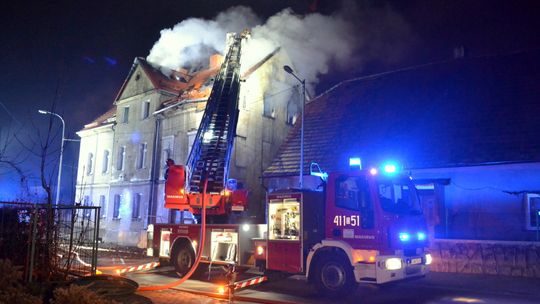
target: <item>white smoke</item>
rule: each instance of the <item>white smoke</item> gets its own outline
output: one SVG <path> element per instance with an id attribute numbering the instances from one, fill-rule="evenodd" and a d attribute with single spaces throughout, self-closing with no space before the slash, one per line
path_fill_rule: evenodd
<path id="1" fill-rule="evenodd" d="M 254 26 L 260 22 L 258 18 L 250 8 L 241 6 L 231 8 L 217 15 L 215 20 L 207 20 L 192 18 L 180 22 L 171 29 L 165 29 L 161 31 L 161 37 L 154 45 L 147 58 L 148 61 L 163 67 L 176 70 L 183 67 L 190 66 L 194 66 L 203 62 L 207 62 L 209 55 L 216 52 L 223 53 L 225 45 L 225 37 L 227 32 L 240 32 L 245 29 Z"/>
<path id="2" fill-rule="evenodd" d="M 214 52 L 224 53 L 226 32 L 240 32 L 248 27 L 253 33 L 242 48 L 242 71 L 248 69 L 277 48 L 281 47 L 281 52 L 286 61 L 281 63 L 290 65 L 298 76 L 306 80 L 309 89 L 318 83 L 320 76 L 329 72 L 333 66 L 336 70 L 345 68 L 356 71 L 362 70 L 362 64 L 368 60 L 391 61 L 399 57 L 404 48 L 403 42 L 411 36 L 406 22 L 389 7 L 376 8 L 366 7 L 360 9 L 352 2 L 344 2 L 342 9 L 331 15 L 325 15 L 314 13 L 302 16 L 294 14 L 291 9 L 286 9 L 269 18 L 262 24 L 250 8 L 242 6 L 233 7 L 219 14 L 214 20 L 188 19 L 176 25 L 171 29 L 162 30 L 160 39 L 155 43 L 147 59 L 151 62 L 160 66 L 176 70 L 183 67 L 194 66 L 207 62 L 209 55 Z M 295 80 L 286 76 L 288 84 L 296 84 Z"/>

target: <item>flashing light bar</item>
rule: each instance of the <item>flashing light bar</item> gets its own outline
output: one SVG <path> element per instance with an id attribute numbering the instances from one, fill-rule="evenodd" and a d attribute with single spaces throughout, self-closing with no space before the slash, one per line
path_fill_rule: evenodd
<path id="1" fill-rule="evenodd" d="M 422 232 L 418 232 L 417 235 L 418 240 L 422 241 L 426 239 L 426 234 Z"/>
<path id="2" fill-rule="evenodd" d="M 376 168 L 371 168 L 370 171 L 369 171 L 371 175 L 377 175 L 378 171 Z"/>

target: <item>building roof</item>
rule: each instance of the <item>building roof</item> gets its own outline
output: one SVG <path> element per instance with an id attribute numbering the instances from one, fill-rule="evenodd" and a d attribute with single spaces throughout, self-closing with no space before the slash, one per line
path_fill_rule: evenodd
<path id="1" fill-rule="evenodd" d="M 430 64 L 344 81 L 308 103 L 305 108 L 304 172 L 309 172 L 309 162 L 317 162 L 325 172 L 346 169 L 349 156 L 361 156 L 365 167 L 378 164 L 385 159 L 392 158 L 398 160 L 407 168 L 425 168 L 467 166 L 498 163 L 540 161 L 540 50 L 505 55 L 455 59 L 450 61 Z M 297 123 L 271 164 L 263 174 L 268 177 L 294 175 L 298 174 L 300 125 Z"/>

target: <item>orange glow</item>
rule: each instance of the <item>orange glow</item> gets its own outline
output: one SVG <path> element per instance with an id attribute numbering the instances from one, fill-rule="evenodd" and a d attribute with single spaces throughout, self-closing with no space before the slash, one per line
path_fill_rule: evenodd
<path id="1" fill-rule="evenodd" d="M 186 191 L 182 188 L 181 190 L 180 188 L 180 194 L 182 194 L 182 196 L 185 192 Z"/>
<path id="2" fill-rule="evenodd" d="M 257 255 L 262 255 L 264 252 L 264 247 L 260 246 L 257 246 L 256 251 Z"/>
<path id="3" fill-rule="evenodd" d="M 226 292 L 226 287 L 224 286 L 219 286 L 218 289 L 218 293 L 224 295 Z"/>
<path id="4" fill-rule="evenodd" d="M 373 263 L 374 261 L 375 263 L 375 257 L 374 256 L 370 256 L 369 258 L 369 262 Z"/>

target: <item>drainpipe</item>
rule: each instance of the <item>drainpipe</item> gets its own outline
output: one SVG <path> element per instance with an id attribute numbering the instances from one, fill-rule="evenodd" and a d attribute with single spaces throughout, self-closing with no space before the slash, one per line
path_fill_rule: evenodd
<path id="1" fill-rule="evenodd" d="M 146 225 L 144 226 L 146 227 L 150 224 L 156 224 L 157 201 L 156 188 L 158 177 L 157 175 L 159 174 L 158 153 L 159 142 L 161 134 L 161 127 L 162 115 L 155 115 L 155 120 L 154 141 L 152 149 L 152 160 L 150 176 L 150 188 L 148 205 Z"/>

